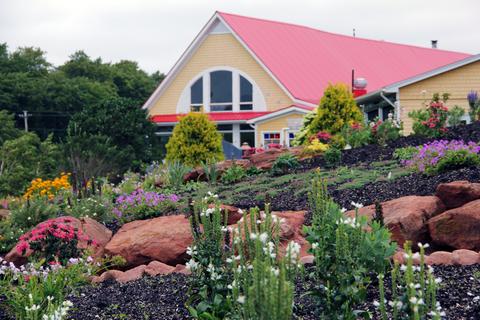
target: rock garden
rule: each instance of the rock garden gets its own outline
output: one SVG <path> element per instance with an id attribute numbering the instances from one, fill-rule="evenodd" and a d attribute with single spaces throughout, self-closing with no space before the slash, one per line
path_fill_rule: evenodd
<path id="1" fill-rule="evenodd" d="M 401 138 L 396 123 L 379 121 L 368 127 L 347 123 L 338 135 L 318 130 L 297 148 L 273 148 L 235 160 L 210 160 L 194 166 L 169 159 L 166 164 L 153 163 L 139 172 L 127 172 L 117 179 L 84 178 L 76 172 L 62 174 L 50 179 L 35 178 L 20 196 L 10 196 L 2 200 L 0 214 L 0 319 L 378 319 L 480 319 L 480 123 L 460 124 L 446 130 L 445 125 L 433 128 L 425 122 L 430 131 Z M 438 112 L 430 110 L 432 118 Z"/>

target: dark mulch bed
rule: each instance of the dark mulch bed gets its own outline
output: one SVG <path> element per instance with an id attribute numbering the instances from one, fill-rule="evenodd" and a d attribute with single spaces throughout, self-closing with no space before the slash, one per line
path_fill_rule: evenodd
<path id="1" fill-rule="evenodd" d="M 184 308 L 185 302 L 188 298 L 188 276 L 176 274 L 165 276 L 147 277 L 124 284 L 109 281 L 96 286 L 86 286 L 78 294 L 67 298 L 75 304 L 69 315 L 69 319 L 81 320 L 116 319 L 129 319 L 170 320 L 189 319 L 188 311 Z M 480 312 L 480 264 L 471 266 L 435 266 L 435 275 L 443 280 L 437 297 L 447 315 L 446 319 L 453 320 L 478 320 Z M 311 320 L 319 318 L 315 303 L 311 296 L 305 295 L 314 285 L 313 281 L 306 279 L 297 282 L 294 309 L 295 319 Z M 377 283 L 374 283 L 369 287 L 367 301 L 356 309 L 367 310 L 373 314 L 373 319 L 380 319 L 373 304 L 374 299 L 378 301 Z M 10 319 L 3 313 L 0 307 L 0 319 Z M 387 276 L 386 281 L 387 298 L 388 298 L 389 280 Z"/>
<path id="2" fill-rule="evenodd" d="M 442 279 L 441 286 L 437 295 L 437 299 L 446 313 L 445 319 L 452 320 L 476 320 L 480 319 L 480 264 L 469 266 L 434 266 L 434 275 Z M 313 298 L 302 294 L 310 290 L 313 284 L 311 280 L 306 281 L 301 281 L 297 283 L 295 301 L 295 314 L 297 319 L 310 320 L 319 319 L 318 313 Z M 372 301 L 379 300 L 378 286 L 377 283 L 372 283 L 368 290 L 367 297 L 367 302 L 355 308 L 359 310 L 367 310 L 373 315 L 373 319 L 377 320 L 382 319 Z M 389 277 L 386 277 L 385 284 L 387 299 L 388 301 L 391 283 Z"/>
<path id="3" fill-rule="evenodd" d="M 69 319 L 81 320 L 100 319 L 108 320 L 115 319 L 125 319 L 132 320 L 137 319 L 160 320 L 177 320 L 190 318 L 188 312 L 185 308 L 185 303 L 188 298 L 188 277 L 181 274 L 172 274 L 167 276 L 147 277 L 124 284 L 120 284 L 112 280 L 103 283 L 97 286 L 86 286 L 78 295 L 67 297 L 74 305 L 73 310 L 69 314 Z"/>
<path id="4" fill-rule="evenodd" d="M 341 165 L 347 166 L 354 165 L 361 163 L 369 163 L 377 161 L 391 160 L 395 149 L 410 146 L 417 146 L 436 140 L 436 139 L 421 137 L 419 136 L 409 135 L 390 142 L 385 146 L 380 146 L 375 144 L 349 150 L 342 151 L 342 158 Z M 467 141 L 480 141 L 480 122 L 476 122 L 468 125 L 463 125 L 452 129 L 443 137 L 440 139 L 446 139 L 450 140 L 455 139 Z M 301 165 L 300 170 L 308 170 L 319 167 L 325 167 L 325 162 L 321 156 L 301 161 Z"/>
<path id="5" fill-rule="evenodd" d="M 339 205 L 348 209 L 352 209 L 351 201 L 366 205 L 373 204 L 376 200 L 381 201 L 386 201 L 409 195 L 433 195 L 438 184 L 460 180 L 467 180 L 471 182 L 476 182 L 480 181 L 480 168 L 476 167 L 471 168 L 463 168 L 442 173 L 432 176 L 416 173 L 401 177 L 391 181 L 374 182 L 365 184 L 362 188 L 337 190 L 334 186 L 329 186 L 329 192 L 332 197 Z M 274 211 L 297 210 L 308 210 L 308 195 L 305 193 L 297 193 L 295 187 L 287 187 L 271 199 L 271 207 Z M 255 194 L 253 191 L 252 194 L 239 202 L 231 204 L 241 208 L 249 208 L 257 206 L 264 209 L 264 201 L 259 201 L 255 199 Z M 307 216 L 307 225 L 311 218 Z"/>

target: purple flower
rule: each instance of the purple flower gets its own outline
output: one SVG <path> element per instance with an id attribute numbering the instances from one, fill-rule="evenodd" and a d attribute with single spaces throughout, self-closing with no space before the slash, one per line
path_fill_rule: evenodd
<path id="1" fill-rule="evenodd" d="M 474 105 L 477 101 L 478 99 L 478 95 L 477 91 L 472 91 L 474 90 L 470 91 L 467 95 L 467 99 L 470 105 Z"/>

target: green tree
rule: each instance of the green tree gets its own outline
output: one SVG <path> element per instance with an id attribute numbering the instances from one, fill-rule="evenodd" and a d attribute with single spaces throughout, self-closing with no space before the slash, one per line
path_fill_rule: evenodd
<path id="1" fill-rule="evenodd" d="M 311 123 L 308 130 L 310 134 L 315 134 L 319 131 L 327 131 L 332 134 L 339 133 L 345 125 L 350 125 L 356 122 L 363 122 L 363 117 L 362 112 L 356 104 L 353 96 L 347 85 L 339 83 L 340 84 L 331 84 L 326 88 L 322 97 L 315 117 Z"/>
<path id="2" fill-rule="evenodd" d="M 201 113 L 191 113 L 181 118 L 179 122 L 175 127 L 171 136 L 166 146 L 167 152 L 166 160 L 170 162 L 179 161 L 186 165 L 197 166 L 204 162 L 211 160 L 219 161 L 223 159 L 222 146 L 222 136 L 217 130 L 215 124 L 211 122 L 205 114 Z"/>
<path id="3" fill-rule="evenodd" d="M 71 141 L 75 136 L 80 135 L 85 139 L 88 137 L 98 137 L 91 141 L 97 141 L 100 145 L 105 145 L 104 137 L 109 137 L 108 145 L 115 148 L 114 160 L 110 164 L 110 173 L 122 173 L 129 169 L 138 170 L 142 163 L 152 161 L 158 157 L 155 133 L 155 125 L 148 120 L 145 111 L 135 105 L 132 100 L 123 98 L 113 98 L 94 105 L 90 105 L 86 107 L 80 112 L 74 115 L 69 124 L 68 129 Z M 90 145 L 84 146 L 93 150 L 101 149 L 94 142 Z"/>
<path id="4" fill-rule="evenodd" d="M 51 136 L 42 142 L 35 133 L 29 132 L 23 134 L 17 138 L 5 142 L 1 148 L 0 153 L 0 196 L 22 194 L 32 179 L 36 177 L 53 177 L 58 171 L 58 165 L 61 161 L 61 155 L 58 146 L 53 143 Z"/>
<path id="5" fill-rule="evenodd" d="M 5 141 L 14 139 L 21 135 L 21 131 L 15 127 L 15 123 L 13 114 L 8 113 L 6 110 L 0 110 L 0 148 L 4 143 Z"/>

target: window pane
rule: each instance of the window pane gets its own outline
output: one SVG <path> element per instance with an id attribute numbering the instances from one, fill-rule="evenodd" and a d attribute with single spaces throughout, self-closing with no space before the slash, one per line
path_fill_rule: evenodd
<path id="1" fill-rule="evenodd" d="M 233 142 L 233 134 L 230 132 L 222 132 L 223 140 L 224 140 L 231 143 Z"/>
<path id="2" fill-rule="evenodd" d="M 249 124 L 240 124 L 240 130 L 243 131 L 254 131 L 254 127 L 253 129 Z"/>
<path id="3" fill-rule="evenodd" d="M 249 102 L 253 101 L 253 93 L 252 95 L 253 89 L 252 84 L 246 79 L 242 76 L 240 76 L 240 102 Z"/>
<path id="4" fill-rule="evenodd" d="M 202 104 L 203 102 L 203 79 L 201 76 L 191 87 L 191 104 Z"/>
<path id="5" fill-rule="evenodd" d="M 163 133 L 168 132 L 172 132 L 173 130 L 173 126 L 160 126 L 158 127 L 157 128 L 157 132 L 161 132 Z"/>
<path id="6" fill-rule="evenodd" d="M 253 104 L 241 104 L 240 106 L 240 110 L 243 111 L 249 110 L 253 110 Z"/>
<path id="7" fill-rule="evenodd" d="M 210 107 L 210 111 L 213 112 L 230 111 L 232 111 L 232 105 L 224 104 L 226 105 L 211 105 Z"/>
<path id="8" fill-rule="evenodd" d="M 217 130 L 222 131 L 232 131 L 233 127 L 233 125 L 229 124 L 225 124 L 221 125 L 217 125 Z"/>
<path id="9" fill-rule="evenodd" d="M 232 103 L 232 73 L 229 71 L 215 71 L 210 74 L 211 90 L 210 95 L 212 103 L 223 103 L 227 102 Z"/>
<path id="10" fill-rule="evenodd" d="M 254 147 L 255 145 L 255 133 L 253 132 L 240 132 L 240 145 L 243 145 L 244 142 L 247 142 L 250 147 Z"/>

